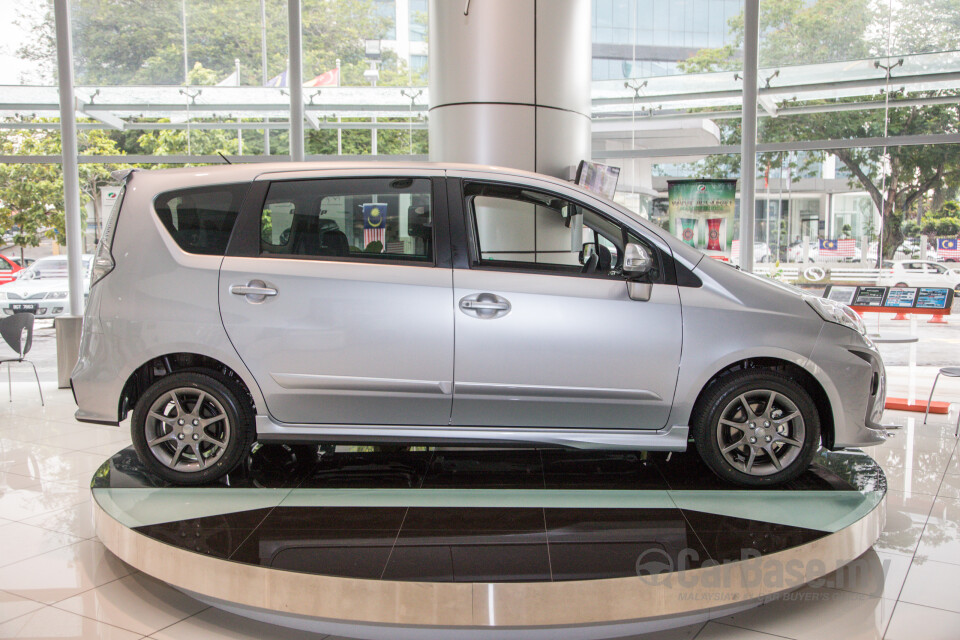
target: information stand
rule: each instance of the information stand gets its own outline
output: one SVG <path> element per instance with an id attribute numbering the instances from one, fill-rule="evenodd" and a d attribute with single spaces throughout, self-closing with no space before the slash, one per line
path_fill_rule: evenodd
<path id="1" fill-rule="evenodd" d="M 926 400 L 917 401 L 916 396 L 916 315 L 931 315 L 930 322 L 945 323 L 943 316 L 951 314 L 954 291 L 948 288 L 923 287 L 847 286 L 827 285 L 823 297 L 849 306 L 860 314 L 871 313 L 887 313 L 906 318 L 902 314 L 911 314 L 911 331 L 909 336 L 888 337 L 870 336 L 878 343 L 910 343 L 908 398 L 887 397 L 885 408 L 896 410 L 924 412 L 928 409 Z M 929 403 L 929 413 L 948 414 L 949 403 L 934 401 Z"/>

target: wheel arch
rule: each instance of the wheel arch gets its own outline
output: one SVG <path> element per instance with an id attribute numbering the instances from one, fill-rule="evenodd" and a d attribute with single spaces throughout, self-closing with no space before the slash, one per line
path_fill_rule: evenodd
<path id="1" fill-rule="evenodd" d="M 153 357 L 134 369 L 126 379 L 119 397 L 118 414 L 120 420 L 124 419 L 129 411 L 131 411 L 145 390 L 156 381 L 170 374 L 183 371 L 215 371 L 236 384 L 244 397 L 248 399 L 252 409 L 256 414 L 257 400 L 254 393 L 257 389 L 246 382 L 242 375 L 226 364 L 211 356 L 188 352 L 174 352 Z"/>
<path id="2" fill-rule="evenodd" d="M 798 364 L 781 358 L 768 356 L 757 356 L 746 358 L 730 363 L 716 371 L 699 390 L 697 397 L 692 406 L 690 421 L 703 409 L 702 404 L 709 390 L 722 379 L 732 373 L 749 369 L 779 371 L 789 376 L 804 388 L 811 397 L 817 410 L 820 424 L 822 442 L 825 447 L 832 448 L 835 438 L 835 421 L 833 405 L 827 391 L 820 382 L 810 371 Z"/>

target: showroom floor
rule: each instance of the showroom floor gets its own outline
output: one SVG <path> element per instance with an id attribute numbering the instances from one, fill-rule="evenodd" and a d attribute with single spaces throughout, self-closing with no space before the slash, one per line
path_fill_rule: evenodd
<path id="1" fill-rule="evenodd" d="M 210 608 L 116 560 L 96 539 L 91 520 L 90 475 L 107 457 L 130 443 L 125 429 L 76 424 L 72 417 L 75 408 L 70 393 L 44 383 L 47 406 L 41 408 L 35 384 L 21 375 L 14 375 L 14 402 L 6 402 L 4 389 L 0 395 L 0 638 L 272 638 L 323 637 L 258 623 Z M 885 469 L 889 482 L 886 528 L 877 546 L 824 585 L 812 585 L 752 610 L 709 623 L 648 636 L 652 638 L 845 638 L 956 638 L 960 623 L 960 455 L 953 434 L 956 411 L 923 426 L 914 414 L 888 414 L 885 421 L 905 425 L 890 442 L 871 451 Z M 917 386 L 928 390 L 933 370 L 924 367 Z M 948 399 L 959 391 L 947 384 L 938 398 Z"/>

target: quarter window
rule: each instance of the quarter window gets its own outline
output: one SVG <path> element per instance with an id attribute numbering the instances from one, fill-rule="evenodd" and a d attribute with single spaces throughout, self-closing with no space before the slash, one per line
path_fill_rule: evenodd
<path id="1" fill-rule="evenodd" d="M 275 257 L 356 258 L 375 261 L 394 260 L 433 262 L 433 233 L 430 180 L 423 178 L 360 179 L 289 180 L 271 184 L 262 210 L 260 230 L 260 255 Z"/>
<path id="2" fill-rule="evenodd" d="M 250 184 L 244 183 L 176 190 L 159 195 L 155 202 L 155 209 L 161 221 L 181 249 L 190 253 L 212 255 L 224 255 L 244 196 Z"/>

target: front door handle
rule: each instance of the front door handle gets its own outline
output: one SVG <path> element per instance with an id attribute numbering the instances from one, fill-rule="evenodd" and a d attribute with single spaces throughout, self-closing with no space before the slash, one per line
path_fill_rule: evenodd
<path id="1" fill-rule="evenodd" d="M 234 284 L 229 287 L 230 294 L 245 296 L 249 302 L 257 303 L 262 302 L 268 297 L 276 296 L 279 293 L 277 289 L 269 286 L 261 280 L 252 280 L 245 285 L 241 284 Z"/>
<path id="2" fill-rule="evenodd" d="M 459 302 L 459 306 L 462 312 L 469 316 L 484 319 L 491 319 L 503 317 L 509 313 L 512 308 L 510 302 L 506 299 L 491 293 L 481 293 L 464 297 Z"/>

